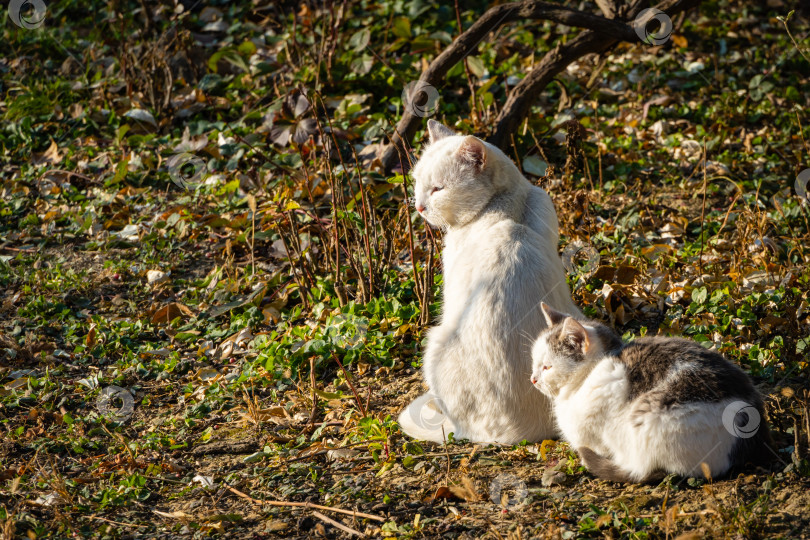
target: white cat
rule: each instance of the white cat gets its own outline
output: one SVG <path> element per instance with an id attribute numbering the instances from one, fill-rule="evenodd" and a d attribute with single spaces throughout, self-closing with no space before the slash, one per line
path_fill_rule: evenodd
<path id="1" fill-rule="evenodd" d="M 553 400 L 554 413 L 564 438 L 579 452 L 585 466 L 597 476 L 611 481 L 644 482 L 659 479 L 669 472 L 684 476 L 722 476 L 733 466 L 762 461 L 768 457 L 769 431 L 765 421 L 762 399 L 745 373 L 722 356 L 690 340 L 658 337 L 641 338 L 626 344 L 608 327 L 594 321 L 578 321 L 544 305 L 543 309 L 549 328 L 542 333 L 534 345 L 532 383 Z"/>
<path id="2" fill-rule="evenodd" d="M 476 442 L 513 444 L 523 440 L 540 441 L 556 434 L 549 401 L 530 384 L 531 347 L 535 337 L 546 325 L 539 305 L 542 300 L 570 313 L 579 313 L 572 301 L 558 253 L 558 221 L 548 194 L 525 179 L 513 162 L 497 148 L 471 136 L 461 136 L 436 121 L 428 121 L 430 144 L 414 168 L 416 209 L 431 224 L 445 229 L 442 258 L 444 278 L 442 323 L 429 331 L 423 361 L 423 375 L 430 390 L 412 403 L 399 416 L 399 425 L 413 438 L 441 442 L 449 434 Z"/>

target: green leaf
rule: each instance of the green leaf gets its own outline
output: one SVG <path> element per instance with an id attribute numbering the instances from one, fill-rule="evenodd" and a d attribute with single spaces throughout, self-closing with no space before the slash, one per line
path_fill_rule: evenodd
<path id="1" fill-rule="evenodd" d="M 390 470 L 391 470 L 394 464 L 395 463 L 390 461 L 383 464 L 379 472 L 374 476 L 379 477 L 380 477 L 384 475 Z"/>
<path id="2" fill-rule="evenodd" d="M 217 193 L 219 195 L 224 195 L 228 193 L 234 193 L 239 189 L 240 183 L 239 179 L 234 179 L 223 186 Z"/>
<path id="3" fill-rule="evenodd" d="M 118 163 L 114 177 L 108 182 L 105 184 L 108 186 L 114 185 L 120 183 L 126 176 L 128 170 L 129 158 L 128 154 L 122 161 Z"/>
<path id="4" fill-rule="evenodd" d="M 267 455 L 262 451 L 257 452 L 243 458 L 243 462 L 248 463 L 255 463 L 260 461 L 264 459 Z"/>
<path id="5" fill-rule="evenodd" d="M 534 155 L 524 157 L 522 164 L 524 172 L 540 177 L 545 176 L 548 166 L 547 162 Z"/>
<path id="6" fill-rule="evenodd" d="M 478 57 L 471 56 L 467 58 L 467 65 L 474 76 L 480 79 L 484 76 L 485 71 L 485 67 L 483 61 Z"/>
<path id="7" fill-rule="evenodd" d="M 347 46 L 355 52 L 362 52 L 368 45 L 371 37 L 369 29 L 363 29 L 353 34 L 349 41 Z"/>
<path id="8" fill-rule="evenodd" d="M 498 80 L 496 79 L 498 78 L 492 77 L 476 90 L 476 95 L 481 96 L 488 92 L 489 88 Z"/>
<path id="9" fill-rule="evenodd" d="M 131 128 L 131 126 L 127 124 L 125 124 L 120 126 L 118 130 L 116 132 L 116 144 L 120 145 L 121 142 L 123 138 L 126 134 Z"/>
<path id="10" fill-rule="evenodd" d="M 167 227 L 174 227 L 180 219 L 181 217 L 179 213 L 175 212 L 175 213 L 171 214 L 167 220 L 166 223 Z"/>
<path id="11" fill-rule="evenodd" d="M 452 36 L 446 31 L 437 31 L 430 34 L 429 38 L 434 40 L 438 40 L 446 45 L 450 44 L 453 40 Z"/>
<path id="12" fill-rule="evenodd" d="M 257 49 L 256 45 L 250 40 L 246 40 L 238 46 L 238 50 L 239 54 L 243 56 L 247 57 L 251 56 L 256 53 Z"/>
<path id="13" fill-rule="evenodd" d="M 409 19 L 405 17 L 399 17 L 394 20 L 393 27 L 393 31 L 394 35 L 400 38 L 409 38 L 411 35 L 411 23 Z"/>
<path id="14" fill-rule="evenodd" d="M 324 399 L 330 400 L 339 399 L 353 399 L 353 396 L 349 395 L 349 396 L 343 394 L 339 392 L 336 393 L 319 390 L 316 389 L 315 392 L 318 396 Z"/>
<path id="15" fill-rule="evenodd" d="M 359 57 L 354 59 L 351 63 L 351 68 L 352 72 L 361 75 L 366 75 L 371 69 L 373 65 L 374 59 L 373 55 L 368 54 L 364 54 Z"/>
<path id="16" fill-rule="evenodd" d="M 236 66 L 245 72 L 249 72 L 249 68 L 245 61 L 236 49 L 230 47 L 219 50 L 209 58 L 208 63 L 209 70 L 215 73 L 217 72 L 217 65 L 220 60 L 224 60 Z"/>

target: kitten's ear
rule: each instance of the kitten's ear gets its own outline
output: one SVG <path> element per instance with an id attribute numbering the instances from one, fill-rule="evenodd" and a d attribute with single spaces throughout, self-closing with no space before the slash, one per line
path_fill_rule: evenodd
<path id="1" fill-rule="evenodd" d="M 590 347 L 590 343 L 587 330 L 576 319 L 569 317 L 567 317 L 563 325 L 563 332 L 567 340 L 580 350 L 583 354 L 587 353 Z"/>
<path id="2" fill-rule="evenodd" d="M 439 122 L 429 118 L 427 125 L 429 136 L 430 143 L 434 143 L 439 140 L 446 137 L 456 135 L 454 131 Z"/>
<path id="3" fill-rule="evenodd" d="M 560 323 L 568 316 L 564 314 L 555 310 L 550 306 L 544 302 L 541 302 L 541 309 L 545 318 L 545 320 L 548 326 L 553 326 Z"/>
<path id="4" fill-rule="evenodd" d="M 458 151 L 458 156 L 464 161 L 473 165 L 476 169 L 481 170 L 485 167 L 487 158 L 487 150 L 482 140 L 472 136 L 468 136 L 463 141 Z"/>

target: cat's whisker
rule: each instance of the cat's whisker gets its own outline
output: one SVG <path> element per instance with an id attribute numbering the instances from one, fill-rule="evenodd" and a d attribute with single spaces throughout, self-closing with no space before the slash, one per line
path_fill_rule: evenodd
<path id="1" fill-rule="evenodd" d="M 524 338 L 530 343 L 534 343 L 536 339 L 536 337 L 532 337 L 527 331 L 521 330 L 520 332 L 519 330 L 519 335 Z"/>
<path id="2" fill-rule="evenodd" d="M 534 340 L 540 335 L 532 335 L 526 330 L 520 329 L 520 334 L 530 340 Z"/>

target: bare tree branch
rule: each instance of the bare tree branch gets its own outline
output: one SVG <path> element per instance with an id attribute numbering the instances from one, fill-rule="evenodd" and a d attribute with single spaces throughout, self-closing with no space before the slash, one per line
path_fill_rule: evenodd
<path id="1" fill-rule="evenodd" d="M 480 42 L 491 32 L 508 23 L 528 19 L 539 19 L 548 20 L 575 27 L 590 28 L 606 37 L 619 38 L 629 41 L 635 41 L 639 39 L 632 27 L 620 21 L 608 19 L 597 15 L 543 2 L 527 0 L 499 5 L 491 8 L 437 57 L 422 74 L 419 80 L 436 87 L 453 66 L 476 49 Z M 398 152 L 404 152 L 405 141 L 410 141 L 421 123 L 421 116 L 415 114 L 406 107 L 395 132 L 391 138 L 393 144 L 385 149 L 382 159 L 385 168 L 389 169 L 399 162 Z"/>
<path id="2" fill-rule="evenodd" d="M 564 70 L 568 65 L 587 54 L 604 52 L 619 42 L 625 40 L 618 38 L 606 40 L 604 36 L 589 30 L 580 33 L 577 37 L 563 45 L 560 45 L 545 55 L 538 65 L 519 83 L 511 91 L 506 103 L 496 119 L 494 130 L 487 141 L 503 149 L 508 142 L 510 135 L 514 133 L 529 113 L 531 107 L 539 94 L 557 74 Z M 668 0 L 658 5 L 658 9 L 670 16 L 699 4 L 700 0 Z M 637 6 L 629 15 L 636 16 L 639 10 Z"/>
<path id="3" fill-rule="evenodd" d="M 553 50 L 548 52 L 526 77 L 519 82 L 511 91 L 504 106 L 496 119 L 494 129 L 487 141 L 500 148 L 504 148 L 508 142 L 510 134 L 514 133 L 526 117 L 537 96 L 551 81 L 558 74 L 574 61 L 590 53 L 599 53 L 605 51 L 615 45 L 620 40 L 606 39 L 603 35 L 590 31 L 584 31 L 564 45 L 559 45 Z"/>
<path id="4" fill-rule="evenodd" d="M 586 30 L 569 42 L 550 51 L 523 81 L 514 88 L 496 122 L 496 127 L 490 141 L 502 147 L 512 131 L 523 121 L 535 97 L 555 75 L 572 62 L 586 54 L 605 51 L 620 41 L 635 42 L 641 41 L 634 27 L 626 22 L 543 2 L 527 0 L 496 6 L 490 9 L 436 58 L 421 75 L 419 80 L 432 86 L 438 86 L 451 68 L 476 49 L 480 42 L 491 32 L 508 23 L 528 19 L 547 20 Z M 391 139 L 392 144 L 385 148 L 381 157 L 384 167 L 388 170 L 401 161 L 407 164 L 407 160 L 404 156 L 408 142 L 412 139 L 423 118 L 406 107 Z M 640 1 L 636 0 L 629 5 L 617 6 L 614 0 L 600 0 L 605 6 L 600 5 L 600 9 L 615 14 L 635 16 L 640 9 Z M 666 0 L 657 7 L 669 15 L 688 9 L 700 0 Z"/>

